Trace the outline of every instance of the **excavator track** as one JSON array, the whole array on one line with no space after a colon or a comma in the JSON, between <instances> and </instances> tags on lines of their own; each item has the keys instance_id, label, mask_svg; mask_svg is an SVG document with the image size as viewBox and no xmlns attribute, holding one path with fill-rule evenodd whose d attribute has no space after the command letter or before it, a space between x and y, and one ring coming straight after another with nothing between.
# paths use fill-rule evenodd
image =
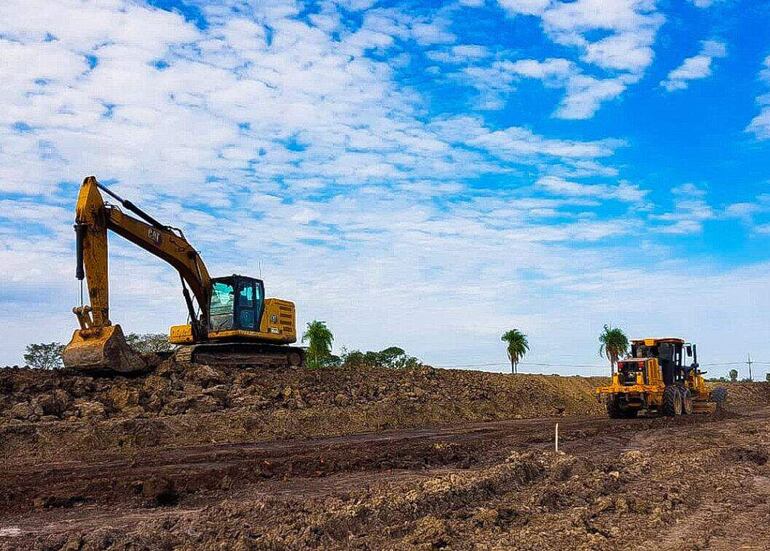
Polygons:
<instances>
[{"instance_id":1,"label":"excavator track","mask_svg":"<svg viewBox=\"0 0 770 551\"><path fill-rule=\"evenodd\" d=\"M305 353L303 348L280 345L253 343L205 343L179 347L175 353L175 360L180 363L215 365L260 367L304 367Z\"/></svg>"}]
</instances>

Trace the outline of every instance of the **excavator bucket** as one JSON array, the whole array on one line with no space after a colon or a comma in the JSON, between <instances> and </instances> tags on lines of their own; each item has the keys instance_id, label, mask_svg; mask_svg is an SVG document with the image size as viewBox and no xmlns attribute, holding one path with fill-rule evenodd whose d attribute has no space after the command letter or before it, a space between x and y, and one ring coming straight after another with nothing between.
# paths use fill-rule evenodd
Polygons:
<instances>
[{"instance_id":1,"label":"excavator bucket","mask_svg":"<svg viewBox=\"0 0 770 551\"><path fill-rule=\"evenodd\" d=\"M65 349L62 356L65 367L85 372L102 372L134 373L146 370L148 366L142 357L128 346L123 333L119 325L113 325L100 328L92 328L75 331L71 340Z\"/></svg>"}]
</instances>

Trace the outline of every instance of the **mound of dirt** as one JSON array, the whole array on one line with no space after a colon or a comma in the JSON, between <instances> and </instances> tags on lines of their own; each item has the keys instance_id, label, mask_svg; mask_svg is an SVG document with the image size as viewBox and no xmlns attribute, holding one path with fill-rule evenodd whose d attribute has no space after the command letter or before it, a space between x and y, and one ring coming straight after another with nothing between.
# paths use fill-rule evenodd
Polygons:
<instances>
[{"instance_id":1,"label":"mound of dirt","mask_svg":"<svg viewBox=\"0 0 770 551\"><path fill-rule=\"evenodd\" d=\"M167 359L149 374L133 377L96 377L68 372L10 368L0 370L0 451L7 457L54 460L94 457L108 452L122 456L134 454L148 447L194 445L213 442L232 443L302 437L329 436L394 429L446 426L460 423L569 415L605 415L604 407L594 396L593 389L606 379L536 375L515 375L424 367L407 371L380 368L311 370L305 369L275 370L181 365ZM728 409L735 411L770 403L770 383L729 384Z\"/></svg>"},{"instance_id":2,"label":"mound of dirt","mask_svg":"<svg viewBox=\"0 0 770 551\"><path fill-rule=\"evenodd\" d=\"M458 370L439 370L428 367L406 370L395 370L378 368L309 370L305 369L275 370L179 365L170 360L163 363L151 374L135 377L96 378L71 372L8 368L0 371L0 417L6 422L39 422L163 417L193 413L211 413L231 409L246 409L250 411L302 410L317 408L355 409L374 404L406 405L423 410L434 420L487 420L560 414L589 414L601 411L591 391L602 379L531 375L510 375ZM374 428L388 428L390 421L383 418Z\"/></svg>"},{"instance_id":3,"label":"mound of dirt","mask_svg":"<svg viewBox=\"0 0 770 551\"><path fill-rule=\"evenodd\" d=\"M66 372L11 368L0 370L0 449L8 454L18 447L49 457L114 449L129 452L148 446L195 444L201 442L234 442L304 436L327 436L388 429L448 425L464 422L565 415L593 415L603 413L603 407L594 397L593 388L604 380L573 377L498 374L474 371L443 370L426 367L410 370L396 370L379 368L310 370L306 369L275 370L213 367L203 365L183 366L167 360L149 374L137 377L100 378Z\"/></svg>"},{"instance_id":4,"label":"mound of dirt","mask_svg":"<svg viewBox=\"0 0 770 551\"><path fill-rule=\"evenodd\" d=\"M707 432L674 423L659 423L641 438L631 430L606 438L597 433L584 448L575 447L572 455L524 446L500 456L479 450L482 462L470 467L447 466L426 471L367 473L352 472L324 479L286 480L252 490L242 487L241 491L198 508L158 509L156 514L121 519L122 525L96 522L51 523L53 532L36 535L32 526L24 542L34 549L312 549L562 549L603 550L647 548L684 549L766 548L768 531L760 520L767 517L768 470L752 455L767 427L767 414L754 420L748 417L711 424ZM709 445L711 439L721 440L734 434L737 446L723 450Z\"/></svg>"},{"instance_id":5,"label":"mound of dirt","mask_svg":"<svg viewBox=\"0 0 770 551\"><path fill-rule=\"evenodd\" d=\"M761 407L770 403L770 383L766 382L753 382L749 383L710 383L710 388L724 387L727 391L727 398L726 405L728 408L738 412L743 409Z\"/></svg>"}]
</instances>

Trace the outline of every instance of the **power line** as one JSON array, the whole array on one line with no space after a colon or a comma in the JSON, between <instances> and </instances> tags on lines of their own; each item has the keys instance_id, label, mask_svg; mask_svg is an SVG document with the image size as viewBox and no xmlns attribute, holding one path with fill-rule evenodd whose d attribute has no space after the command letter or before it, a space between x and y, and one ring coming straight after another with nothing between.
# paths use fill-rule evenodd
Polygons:
<instances>
[{"instance_id":1,"label":"power line","mask_svg":"<svg viewBox=\"0 0 770 551\"><path fill-rule=\"evenodd\" d=\"M607 369L607 365L570 364L558 364L529 362L521 362L517 365L522 366L564 368L593 369ZM510 366L510 362L497 362L495 363L465 364L441 365L435 367L443 368L481 367L506 367Z\"/></svg>"},{"instance_id":2,"label":"power line","mask_svg":"<svg viewBox=\"0 0 770 551\"><path fill-rule=\"evenodd\" d=\"M519 366L559 368L586 369L599 370L608 368L608 364L576 364L558 363L536 362L518 362ZM700 363L700 367L711 367L749 365L749 377L751 380L751 365L770 365L770 361L762 361L752 360L749 355L749 360L729 362ZM450 369L455 368L488 367L506 367L510 366L510 362L490 362L488 363L477 363L457 364L439 365L435 367Z\"/></svg>"}]
</instances>

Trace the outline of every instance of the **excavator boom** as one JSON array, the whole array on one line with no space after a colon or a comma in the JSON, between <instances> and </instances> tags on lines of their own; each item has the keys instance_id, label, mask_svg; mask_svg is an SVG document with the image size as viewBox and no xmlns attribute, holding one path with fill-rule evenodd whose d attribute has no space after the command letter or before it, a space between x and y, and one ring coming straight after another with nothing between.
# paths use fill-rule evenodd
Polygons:
<instances>
[{"instance_id":1,"label":"excavator boom","mask_svg":"<svg viewBox=\"0 0 770 551\"><path fill-rule=\"evenodd\" d=\"M129 348L119 325L112 325L109 314L108 229L166 261L178 270L183 282L189 285L197 300L205 304L210 277L197 252L178 231L163 225L131 203L120 198L91 176L85 179L80 190L76 207L75 229L76 233L76 278L82 281L86 277L90 304L73 308L80 326L63 353L64 366L86 372L107 370L126 373L144 370L146 365L142 358ZM143 219L134 218L122 212L118 206L105 204L102 191L118 201L123 206ZM191 299L186 292L189 310L193 312ZM192 323L195 329L200 331L200 324Z\"/></svg>"}]
</instances>

